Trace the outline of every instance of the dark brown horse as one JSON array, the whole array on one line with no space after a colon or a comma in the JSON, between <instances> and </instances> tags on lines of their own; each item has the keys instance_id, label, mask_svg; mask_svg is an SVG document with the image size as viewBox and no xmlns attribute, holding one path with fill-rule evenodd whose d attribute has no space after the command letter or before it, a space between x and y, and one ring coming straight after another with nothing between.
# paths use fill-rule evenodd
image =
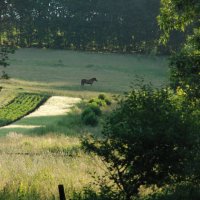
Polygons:
<instances>
[{"instance_id":1,"label":"dark brown horse","mask_svg":"<svg viewBox=\"0 0 200 200\"><path fill-rule=\"evenodd\" d=\"M91 78L93 79L82 79L81 81L81 85L84 86L84 84L88 84L92 85L94 81L98 81L97 80L96 78Z\"/></svg>"}]
</instances>

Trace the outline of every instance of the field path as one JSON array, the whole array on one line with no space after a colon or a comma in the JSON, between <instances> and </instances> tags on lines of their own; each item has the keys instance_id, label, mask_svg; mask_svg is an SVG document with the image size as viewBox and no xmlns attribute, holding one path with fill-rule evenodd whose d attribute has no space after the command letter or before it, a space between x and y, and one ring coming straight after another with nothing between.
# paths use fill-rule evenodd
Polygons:
<instances>
[{"instance_id":1,"label":"field path","mask_svg":"<svg viewBox=\"0 0 200 200\"><path fill-rule=\"evenodd\" d=\"M80 102L82 100L79 98L68 97L62 96L52 96L41 106L38 109L23 118L39 117L46 116L55 116L64 115L69 112L71 111L71 109L75 104ZM25 125L21 125L12 124L5 126L0 128L0 129L11 128L32 128L41 127L39 126Z\"/></svg>"}]
</instances>

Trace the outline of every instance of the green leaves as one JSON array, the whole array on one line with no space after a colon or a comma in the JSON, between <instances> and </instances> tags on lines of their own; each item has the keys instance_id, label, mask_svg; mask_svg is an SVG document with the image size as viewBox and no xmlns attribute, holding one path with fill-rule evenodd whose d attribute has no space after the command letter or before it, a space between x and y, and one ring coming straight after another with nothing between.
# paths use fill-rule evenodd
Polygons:
<instances>
[{"instance_id":1,"label":"green leaves","mask_svg":"<svg viewBox=\"0 0 200 200\"><path fill-rule=\"evenodd\" d=\"M172 31L175 30L183 31L184 32L187 27L192 24L195 26L197 23L197 27L198 26L200 9L199 2L195 0L161 0L161 3L160 14L157 18L159 26L162 31L162 35L159 41L165 44L166 44Z\"/></svg>"}]
</instances>

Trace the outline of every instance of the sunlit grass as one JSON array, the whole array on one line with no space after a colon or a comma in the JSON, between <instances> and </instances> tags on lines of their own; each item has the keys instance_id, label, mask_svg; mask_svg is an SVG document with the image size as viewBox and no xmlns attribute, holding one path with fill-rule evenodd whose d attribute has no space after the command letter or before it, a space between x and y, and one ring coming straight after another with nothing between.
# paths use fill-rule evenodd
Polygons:
<instances>
[{"instance_id":1,"label":"sunlit grass","mask_svg":"<svg viewBox=\"0 0 200 200\"><path fill-rule=\"evenodd\" d=\"M74 137L56 136L51 134L41 137L30 137L14 133L10 133L8 136L0 139L0 181L0 196L7 197L5 196L10 194L9 199L16 199L16 195L24 195L24 199L28 199L28 195L34 199L34 194L37 195L38 199L58 199L58 192L57 188L58 184L64 184L67 197L72 196L73 191L80 191L92 181L91 173L103 174L100 165L100 161L96 158L86 155L80 148L80 140ZM4 195L3 191L7 191Z\"/></svg>"}]
</instances>

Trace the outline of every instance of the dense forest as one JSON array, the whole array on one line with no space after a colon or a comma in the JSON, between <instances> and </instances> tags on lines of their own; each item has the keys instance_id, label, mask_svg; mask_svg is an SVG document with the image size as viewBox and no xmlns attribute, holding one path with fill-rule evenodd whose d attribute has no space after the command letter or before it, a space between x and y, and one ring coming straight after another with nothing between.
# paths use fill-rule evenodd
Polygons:
<instances>
[{"instance_id":1,"label":"dense forest","mask_svg":"<svg viewBox=\"0 0 200 200\"><path fill-rule=\"evenodd\" d=\"M131 52L150 53L165 52L165 53L178 48L183 38L180 34L173 34L172 38L165 49L158 45L159 29L156 18L159 14L160 0L106 0L108 1L92 0L83 1L77 0L9 0L1 2L1 20L9 22L10 20L10 28L8 32L8 22L5 30L1 25L0 30L1 43L5 38L9 38L9 42L12 40L18 47L40 47L66 49L98 51L123 52Z\"/></svg>"}]
</instances>

